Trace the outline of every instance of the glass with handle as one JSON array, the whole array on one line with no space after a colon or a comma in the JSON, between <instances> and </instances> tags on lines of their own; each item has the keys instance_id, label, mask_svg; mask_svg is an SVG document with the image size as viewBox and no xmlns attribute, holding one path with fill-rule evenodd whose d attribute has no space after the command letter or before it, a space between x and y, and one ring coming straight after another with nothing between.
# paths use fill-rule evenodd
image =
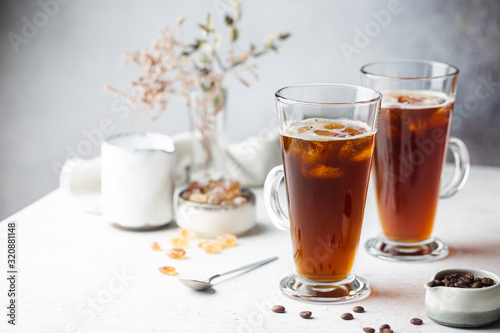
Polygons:
<instances>
[{"instance_id":1,"label":"glass with handle","mask_svg":"<svg viewBox=\"0 0 500 333\"><path fill-rule=\"evenodd\" d=\"M381 96L379 92L364 87L335 84L312 84L286 87L275 93L281 141L283 164L272 169L267 176L264 187L264 197L266 208L272 222L277 228L290 231L296 272L281 279L280 289L291 298L311 302L336 303L362 299L370 294L369 283L351 272L359 243L374 147ZM280 184L284 180L286 187L288 214L282 207L278 195Z\"/></svg>"},{"instance_id":2,"label":"glass with handle","mask_svg":"<svg viewBox=\"0 0 500 333\"><path fill-rule=\"evenodd\" d=\"M399 261L429 261L446 257L449 252L447 244L432 235L438 199L451 197L463 187L468 177L470 166L468 150L462 141L450 136L450 130L459 69L454 66L437 62L420 60L381 61L361 67L363 86L381 91L383 95L374 159L374 178L379 217L384 234L369 240L366 244L366 249L370 254L383 259ZM441 184L441 175L448 148L452 153L455 166L451 179L445 184Z\"/></svg>"}]
</instances>

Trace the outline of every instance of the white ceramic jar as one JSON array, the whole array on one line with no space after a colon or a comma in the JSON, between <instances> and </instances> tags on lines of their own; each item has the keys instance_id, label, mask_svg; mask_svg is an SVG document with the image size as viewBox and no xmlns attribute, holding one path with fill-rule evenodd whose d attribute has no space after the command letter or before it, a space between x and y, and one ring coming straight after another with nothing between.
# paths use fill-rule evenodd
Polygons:
<instances>
[{"instance_id":1,"label":"white ceramic jar","mask_svg":"<svg viewBox=\"0 0 500 333\"><path fill-rule=\"evenodd\" d=\"M173 139L168 136L156 133L127 133L116 135L106 139L102 144L101 159L101 188L102 212L104 219L118 227L134 230L146 230L160 227L172 222L174 212L173 205L175 158L175 148Z\"/></svg>"}]
</instances>

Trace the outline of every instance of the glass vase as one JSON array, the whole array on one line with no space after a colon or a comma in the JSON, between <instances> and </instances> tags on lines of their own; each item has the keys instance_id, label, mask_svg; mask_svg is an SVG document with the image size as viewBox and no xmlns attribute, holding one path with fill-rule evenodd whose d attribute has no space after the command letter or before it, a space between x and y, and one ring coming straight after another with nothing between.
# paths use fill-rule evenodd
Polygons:
<instances>
[{"instance_id":1,"label":"glass vase","mask_svg":"<svg viewBox=\"0 0 500 333\"><path fill-rule=\"evenodd\" d=\"M192 161L189 173L189 181L197 181L206 183L210 179L220 179L226 177L225 165L226 145L225 137L226 133L225 110L227 93L225 89L221 89L216 93L209 93L202 91L195 91L190 94L190 115L191 137L191 157Z\"/></svg>"}]
</instances>

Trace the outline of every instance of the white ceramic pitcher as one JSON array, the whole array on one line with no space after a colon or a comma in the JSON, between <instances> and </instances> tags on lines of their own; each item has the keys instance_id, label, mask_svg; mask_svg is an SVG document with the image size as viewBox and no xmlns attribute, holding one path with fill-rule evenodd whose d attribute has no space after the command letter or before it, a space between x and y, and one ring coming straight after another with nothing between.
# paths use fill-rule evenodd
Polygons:
<instances>
[{"instance_id":1,"label":"white ceramic pitcher","mask_svg":"<svg viewBox=\"0 0 500 333\"><path fill-rule=\"evenodd\" d=\"M101 157L102 161L101 170L101 187L102 213L105 220L120 228L135 230L148 230L163 226L173 221L173 198L175 175L175 147L173 139L168 136L156 133L127 133L111 136L102 143Z\"/></svg>"}]
</instances>

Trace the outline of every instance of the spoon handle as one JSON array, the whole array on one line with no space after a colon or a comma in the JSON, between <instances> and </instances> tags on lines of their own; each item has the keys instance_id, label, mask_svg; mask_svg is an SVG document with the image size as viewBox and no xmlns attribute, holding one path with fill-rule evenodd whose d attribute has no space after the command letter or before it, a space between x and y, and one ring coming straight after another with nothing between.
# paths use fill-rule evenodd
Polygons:
<instances>
[{"instance_id":1,"label":"spoon handle","mask_svg":"<svg viewBox=\"0 0 500 333\"><path fill-rule=\"evenodd\" d=\"M247 270L251 270L266 264L275 260L279 257L275 256L270 258L266 259L253 263L234 269L231 270L217 275L211 278L212 279L216 277L219 277L223 276L237 272Z\"/></svg>"}]
</instances>

